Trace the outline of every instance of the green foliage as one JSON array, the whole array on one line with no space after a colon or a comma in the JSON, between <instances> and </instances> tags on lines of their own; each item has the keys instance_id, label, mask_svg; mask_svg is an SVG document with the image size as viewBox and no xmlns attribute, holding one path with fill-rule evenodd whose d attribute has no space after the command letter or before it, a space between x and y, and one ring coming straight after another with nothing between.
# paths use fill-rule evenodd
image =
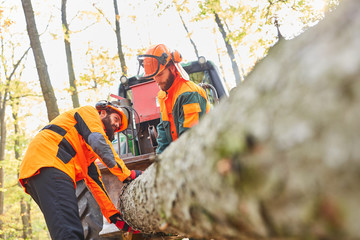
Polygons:
<instances>
[{"instance_id":1,"label":"green foliage","mask_svg":"<svg viewBox=\"0 0 360 240\"><path fill-rule=\"evenodd\" d=\"M0 67L1 71L0 84L0 96L1 103L5 102L7 111L5 116L6 128L6 136L5 154L5 158L0 164L3 169L5 182L1 190L4 194L4 212L0 217L3 223L0 233L6 239L23 239L22 227L23 228L20 211L20 202L23 198L30 203L33 209L31 219L34 226L40 226L38 230L33 230L33 235L35 239L49 239L44 228L45 224L42 215L37 207L33 207L34 203L18 184L18 172L20 160L15 158L15 150L22 156L28 142L28 138L31 133L24 128L27 122L27 116L31 115L30 109L34 103L33 96L37 96L36 92L40 92L39 88L34 91L34 86L32 81L22 79L22 75L27 54L26 45L23 51L22 33L20 34L13 31L12 26L7 23L7 31L1 31L1 47L0 56L1 62ZM14 128L14 122L19 126L16 132ZM9 92L7 96L4 100L5 90ZM8 11L6 15L13 16ZM12 118L16 115L16 121Z\"/></svg>"},{"instance_id":2,"label":"green foliage","mask_svg":"<svg viewBox=\"0 0 360 240\"><path fill-rule=\"evenodd\" d=\"M24 192L23 188L19 186L18 179L18 175L17 175L20 163L20 160L14 159L10 151L9 151L6 157L6 159L3 163L6 180L4 188L5 194L5 200L4 204L5 206L4 213L1 217L4 223L2 231L6 239L22 239L22 223L20 211L20 202L22 198L30 204L31 212L31 220L33 228L33 239L49 239L44 220L41 212L34 201L33 201L29 195Z\"/></svg>"},{"instance_id":3,"label":"green foliage","mask_svg":"<svg viewBox=\"0 0 360 240\"><path fill-rule=\"evenodd\" d=\"M5 11L3 9L0 5L0 38L3 39L3 35L13 23L14 22L10 19L4 16L3 12Z\"/></svg>"},{"instance_id":4,"label":"green foliage","mask_svg":"<svg viewBox=\"0 0 360 240\"><path fill-rule=\"evenodd\" d=\"M103 87L107 88L117 82L118 79L120 78L119 73L118 59L117 55L113 56L110 55L109 51L101 48L97 49L93 48L89 41L88 48L86 55L86 65L87 65L77 79L78 79L76 83L78 88L78 92L81 93L90 99L94 97Z\"/></svg>"},{"instance_id":5,"label":"green foliage","mask_svg":"<svg viewBox=\"0 0 360 240\"><path fill-rule=\"evenodd\" d=\"M242 55L240 58L248 57L253 64L265 56L270 47L274 45L278 39L275 19L279 24L279 28L282 35L285 39L290 39L298 35L311 26L315 24L324 17L324 13L338 4L337 0L312 1L308 0L300 0L290 1L276 0L270 1L266 0L248 1L239 1L238 4L231 4L227 1L212 0L198 1L199 11L197 15L193 20L196 21L201 21L206 17L211 17L215 11L218 15L227 26L227 37L234 49L246 49L247 56ZM245 71L248 72L252 67L250 64Z\"/></svg>"}]
</instances>

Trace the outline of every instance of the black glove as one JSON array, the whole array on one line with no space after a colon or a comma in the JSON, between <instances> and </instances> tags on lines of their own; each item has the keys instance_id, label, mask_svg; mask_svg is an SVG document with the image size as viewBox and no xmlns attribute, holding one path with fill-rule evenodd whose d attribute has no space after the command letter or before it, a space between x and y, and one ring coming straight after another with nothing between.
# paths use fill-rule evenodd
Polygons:
<instances>
[{"instance_id":1,"label":"black glove","mask_svg":"<svg viewBox=\"0 0 360 240\"><path fill-rule=\"evenodd\" d=\"M123 181L123 183L129 183L139 176L144 172L140 170L131 170L131 172L130 176Z\"/></svg>"},{"instance_id":2,"label":"black glove","mask_svg":"<svg viewBox=\"0 0 360 240\"><path fill-rule=\"evenodd\" d=\"M124 221L120 214L121 213L118 213L110 217L111 224L112 223L113 223L121 230L125 232L131 232L132 230L130 226ZM133 234L136 234L141 232L133 229Z\"/></svg>"}]
</instances>

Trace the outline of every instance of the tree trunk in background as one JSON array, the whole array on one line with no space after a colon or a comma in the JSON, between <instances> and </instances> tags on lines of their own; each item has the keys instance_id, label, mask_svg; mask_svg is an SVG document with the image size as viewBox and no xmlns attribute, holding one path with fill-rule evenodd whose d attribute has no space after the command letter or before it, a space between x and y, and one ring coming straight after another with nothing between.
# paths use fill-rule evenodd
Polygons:
<instances>
[{"instance_id":1,"label":"tree trunk in background","mask_svg":"<svg viewBox=\"0 0 360 240\"><path fill-rule=\"evenodd\" d=\"M237 48L233 49L235 50L235 53L238 57L240 61L239 66L240 64L240 73L241 81L244 81L245 70L243 68L242 59L239 53ZM229 34L231 34L231 31L225 19L224 18L224 23Z\"/></svg>"},{"instance_id":2,"label":"tree trunk in background","mask_svg":"<svg viewBox=\"0 0 360 240\"><path fill-rule=\"evenodd\" d=\"M28 48L23 54L21 58L17 61L15 65L12 66L12 70L10 74L8 74L6 65L6 61L1 61L4 65L3 70L4 68L4 74L6 78L6 82L4 85L3 92L0 92L0 104L1 102L0 111L0 189L4 188L4 171L2 167L2 163L5 159L6 137L6 123L5 119L6 107L7 104L11 80L12 80L21 62L25 57L27 55L30 48ZM0 216L4 213L4 192L0 190ZM0 217L0 228L3 229L3 223ZM0 239L3 239L3 235L0 233ZM4 48L4 44L1 44L1 47ZM1 49L2 53L4 49Z\"/></svg>"},{"instance_id":3,"label":"tree trunk in background","mask_svg":"<svg viewBox=\"0 0 360 240\"><path fill-rule=\"evenodd\" d=\"M221 33L225 43L227 50L232 66L235 78L236 83L238 86L241 82L242 77L241 77L239 68L236 61L234 52L226 33L223 25L217 13L214 11L213 13L215 18L215 22L217 23L220 33Z\"/></svg>"},{"instance_id":4,"label":"tree trunk in background","mask_svg":"<svg viewBox=\"0 0 360 240\"><path fill-rule=\"evenodd\" d=\"M199 54L195 43L192 39L191 36L191 34L188 29L185 23L179 10L178 9L178 13L181 20L184 28L187 33L187 35L193 47L197 58L199 58Z\"/></svg>"},{"instance_id":5,"label":"tree trunk in background","mask_svg":"<svg viewBox=\"0 0 360 240\"><path fill-rule=\"evenodd\" d=\"M0 146L0 189L4 189L4 170L2 166L2 164L5 158L6 135L5 116L5 111L4 106L3 102L0 111L0 134L1 132ZM0 190L0 217L3 215L4 211L4 192ZM3 223L1 217L0 220L0 229L2 229ZM1 233L0 235L0 239L3 239L3 235Z\"/></svg>"},{"instance_id":6,"label":"tree trunk in background","mask_svg":"<svg viewBox=\"0 0 360 240\"><path fill-rule=\"evenodd\" d=\"M30 205L28 201L26 201L24 197L21 197L20 202L20 214L22 222L23 238L24 239L32 239L32 229L30 215ZM19 130L18 115L19 104L19 100L15 99L16 98L11 98L12 109L12 113L14 124L14 133L15 137L14 142L14 147L15 159L19 161L21 161L20 157L21 155L19 135L20 134ZM20 184L18 185L22 187Z\"/></svg>"},{"instance_id":7,"label":"tree trunk in background","mask_svg":"<svg viewBox=\"0 0 360 240\"><path fill-rule=\"evenodd\" d=\"M163 232L208 239L312 239L345 240L360 239L359 219L360 147L360 56L357 51L360 47L360 1L342 1L338 9L317 25L291 41L282 41L271 49L267 57L259 63L241 86L234 89L229 99L223 101L203 118L201 122L183 135L168 147L143 174L124 189L121 195L119 206L125 220L145 233Z\"/></svg>"},{"instance_id":8,"label":"tree trunk in background","mask_svg":"<svg viewBox=\"0 0 360 240\"><path fill-rule=\"evenodd\" d=\"M117 0L113 0L114 7L115 13L115 21L116 29L115 31L117 39L117 45L118 53L121 65L121 70L122 68L123 75L127 75L127 68L124 55L122 48L121 36L120 27L120 17L118 9Z\"/></svg>"},{"instance_id":9,"label":"tree trunk in background","mask_svg":"<svg viewBox=\"0 0 360 240\"><path fill-rule=\"evenodd\" d=\"M220 49L218 45L218 42L216 37L214 37L215 41L215 43L218 59L219 63L219 67L223 76L224 81L226 84L229 90L229 87L225 77L225 73L223 65L221 58L221 54ZM214 32L214 36L216 31L215 27L214 26L213 34Z\"/></svg>"},{"instance_id":10,"label":"tree trunk in background","mask_svg":"<svg viewBox=\"0 0 360 240\"><path fill-rule=\"evenodd\" d=\"M21 197L20 202L20 204L21 218L23 226L23 239L32 239L32 230L30 214L30 205L28 201L26 201L24 197Z\"/></svg>"},{"instance_id":11,"label":"tree trunk in background","mask_svg":"<svg viewBox=\"0 0 360 240\"><path fill-rule=\"evenodd\" d=\"M4 91L0 96L1 103L0 110L0 190L1 188L0 195L0 217L3 215L4 211L4 191L1 190L4 188L4 170L2 166L2 164L5 159L6 137L6 125L5 116L7 101L7 97L8 95L11 78L12 77L6 77L6 81ZM1 217L0 220L0 229L2 229L3 223ZM1 233L0 235L0 239L3 239L3 235Z\"/></svg>"},{"instance_id":12,"label":"tree trunk in background","mask_svg":"<svg viewBox=\"0 0 360 240\"><path fill-rule=\"evenodd\" d=\"M72 54L70 40L69 28L68 26L66 14L66 8L67 0L62 0L61 4L62 22L63 29L64 33L64 41L66 54L68 70L70 89L71 96L72 98L73 108L75 108L80 107L77 88L76 83L75 75L73 65Z\"/></svg>"},{"instance_id":13,"label":"tree trunk in background","mask_svg":"<svg viewBox=\"0 0 360 240\"><path fill-rule=\"evenodd\" d=\"M48 116L49 121L55 118L59 113L55 95L51 84L44 55L42 50L38 32L36 26L33 9L32 10L31 0L21 0L27 25L27 29L30 41L31 48L32 48L37 69L40 83L43 95L46 105Z\"/></svg>"}]
</instances>

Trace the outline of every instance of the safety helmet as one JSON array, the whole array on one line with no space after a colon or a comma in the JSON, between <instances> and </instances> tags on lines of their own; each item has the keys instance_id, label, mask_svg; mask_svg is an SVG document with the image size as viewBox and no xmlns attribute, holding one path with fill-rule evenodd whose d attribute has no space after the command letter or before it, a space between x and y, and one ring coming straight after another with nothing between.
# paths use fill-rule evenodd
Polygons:
<instances>
[{"instance_id":1,"label":"safety helmet","mask_svg":"<svg viewBox=\"0 0 360 240\"><path fill-rule=\"evenodd\" d=\"M121 123L120 128L115 131L116 132L120 132L126 129L127 129L128 126L129 114L127 110L113 103L106 100L102 100L98 102L97 102L95 106L96 108L99 112L102 110L109 110L112 112L114 112L120 115L121 119Z\"/></svg>"},{"instance_id":2,"label":"safety helmet","mask_svg":"<svg viewBox=\"0 0 360 240\"><path fill-rule=\"evenodd\" d=\"M182 57L180 53L175 49L172 53L169 48L163 44L159 44L150 47L146 52L146 53L142 55L138 55L139 66L137 76L138 80L143 80L153 78L164 70L169 62L172 61L184 79L189 79L187 74L180 64Z\"/></svg>"}]
</instances>

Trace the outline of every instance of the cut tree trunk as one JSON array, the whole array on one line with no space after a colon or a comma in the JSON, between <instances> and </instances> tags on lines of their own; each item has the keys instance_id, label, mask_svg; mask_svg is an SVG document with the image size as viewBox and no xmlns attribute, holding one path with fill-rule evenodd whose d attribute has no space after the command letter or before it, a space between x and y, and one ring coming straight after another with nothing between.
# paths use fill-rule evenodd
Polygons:
<instances>
[{"instance_id":1,"label":"cut tree trunk","mask_svg":"<svg viewBox=\"0 0 360 240\"><path fill-rule=\"evenodd\" d=\"M360 53L360 0L347 0L323 21L297 38L277 44L241 85L234 90L229 99L222 102L197 125L171 144L140 177L127 186L121 194L119 207L125 219L129 224L145 233L161 232L199 238L232 239L360 239L359 216L360 184Z\"/></svg>"}]
</instances>

